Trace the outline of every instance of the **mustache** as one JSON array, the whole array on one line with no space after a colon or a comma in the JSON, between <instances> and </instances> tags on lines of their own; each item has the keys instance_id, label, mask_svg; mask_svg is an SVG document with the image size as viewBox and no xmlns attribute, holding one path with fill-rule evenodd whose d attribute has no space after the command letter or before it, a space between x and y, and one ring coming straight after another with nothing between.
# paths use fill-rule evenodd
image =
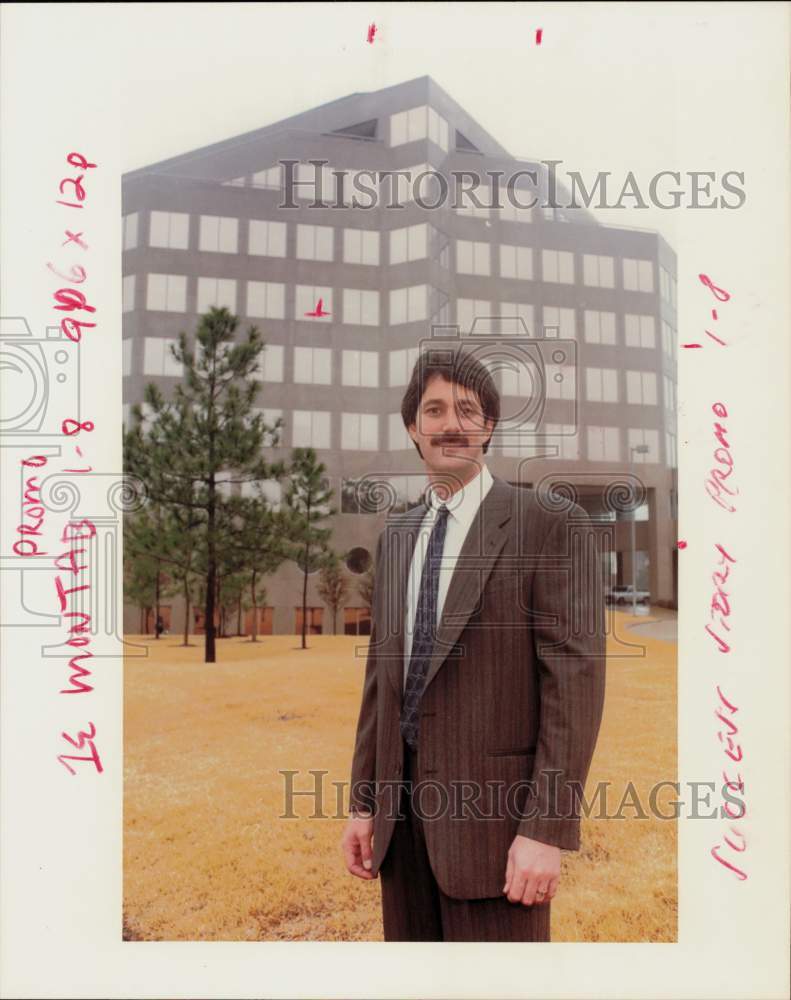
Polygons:
<instances>
[{"instance_id":1,"label":"mustache","mask_svg":"<svg viewBox=\"0 0 791 1000\"><path fill-rule=\"evenodd\" d=\"M439 435L431 438L432 445L437 446L450 445L467 446L469 443L467 436L462 434L458 434L454 435Z\"/></svg>"}]
</instances>

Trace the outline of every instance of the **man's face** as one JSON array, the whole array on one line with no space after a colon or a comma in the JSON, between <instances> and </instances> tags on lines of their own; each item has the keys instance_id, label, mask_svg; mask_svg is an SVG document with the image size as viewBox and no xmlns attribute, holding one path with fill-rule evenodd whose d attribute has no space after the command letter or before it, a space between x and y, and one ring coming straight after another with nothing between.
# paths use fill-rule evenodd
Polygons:
<instances>
[{"instance_id":1,"label":"man's face","mask_svg":"<svg viewBox=\"0 0 791 1000\"><path fill-rule=\"evenodd\" d=\"M483 461L483 446L492 434L494 421L485 421L480 403L473 389L446 381L441 375L436 375L428 383L419 404L415 423L408 428L411 437L419 446L428 470L432 472L455 473L465 482Z\"/></svg>"}]
</instances>

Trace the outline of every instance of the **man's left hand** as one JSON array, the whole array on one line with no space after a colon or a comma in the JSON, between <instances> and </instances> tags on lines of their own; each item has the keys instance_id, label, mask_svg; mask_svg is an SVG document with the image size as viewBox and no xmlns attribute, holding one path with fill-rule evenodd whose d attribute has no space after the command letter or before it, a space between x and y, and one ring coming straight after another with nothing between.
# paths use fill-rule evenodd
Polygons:
<instances>
[{"instance_id":1,"label":"man's left hand","mask_svg":"<svg viewBox=\"0 0 791 1000\"><path fill-rule=\"evenodd\" d=\"M543 843L518 834L511 845L508 854L505 883L502 891L511 902L529 905L546 903L553 898L557 890L560 874L560 848Z\"/></svg>"}]
</instances>

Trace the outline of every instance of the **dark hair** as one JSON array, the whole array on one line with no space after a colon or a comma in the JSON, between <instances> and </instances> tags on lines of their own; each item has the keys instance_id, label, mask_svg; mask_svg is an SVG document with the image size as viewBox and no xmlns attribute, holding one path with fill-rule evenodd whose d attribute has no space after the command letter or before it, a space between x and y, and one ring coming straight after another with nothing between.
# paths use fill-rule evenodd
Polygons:
<instances>
[{"instance_id":1,"label":"dark hair","mask_svg":"<svg viewBox=\"0 0 791 1000\"><path fill-rule=\"evenodd\" d=\"M494 420L493 434L500 417L500 397L494 381L486 366L469 353L459 349L442 350L432 348L418 356L401 407L401 413L405 428L417 423L418 406L429 381L440 375L445 381L466 387L477 395L485 420ZM491 438L491 434L481 450L486 454ZM421 458L423 458L419 445L413 441Z\"/></svg>"}]
</instances>

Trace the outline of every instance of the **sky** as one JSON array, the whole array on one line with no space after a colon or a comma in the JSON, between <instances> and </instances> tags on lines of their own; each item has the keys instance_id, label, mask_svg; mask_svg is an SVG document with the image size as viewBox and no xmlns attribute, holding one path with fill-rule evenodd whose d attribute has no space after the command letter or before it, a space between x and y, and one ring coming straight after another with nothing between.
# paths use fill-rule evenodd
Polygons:
<instances>
[{"instance_id":1,"label":"sky","mask_svg":"<svg viewBox=\"0 0 791 1000\"><path fill-rule=\"evenodd\" d=\"M563 160L562 170L576 170L592 181L598 171L612 171L616 191L630 169L643 189L658 170L706 170L678 155L675 122L687 95L680 95L674 60L667 54L690 29L690 19L677 4L413 4L184 4L113 5L111 14L123 36L121 81L122 169L129 170L255 129L357 91L371 91L428 74L516 157ZM597 210L601 222L658 229L671 241L675 232L674 211L630 209ZM371 21L378 26L373 45L365 39ZM541 45L536 44L536 30L542 29ZM696 25L708 27L705 16Z\"/></svg>"}]
</instances>

